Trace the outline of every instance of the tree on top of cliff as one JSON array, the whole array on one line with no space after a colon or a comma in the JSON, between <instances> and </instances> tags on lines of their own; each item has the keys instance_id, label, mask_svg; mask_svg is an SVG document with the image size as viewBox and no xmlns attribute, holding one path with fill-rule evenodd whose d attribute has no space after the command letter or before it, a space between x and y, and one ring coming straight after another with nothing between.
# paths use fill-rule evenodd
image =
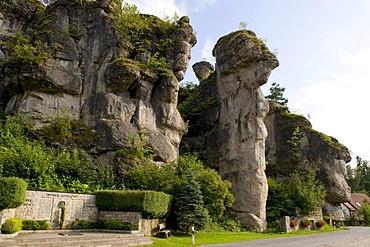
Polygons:
<instances>
[{"instance_id":1,"label":"tree on top of cliff","mask_svg":"<svg viewBox=\"0 0 370 247\"><path fill-rule=\"evenodd\" d=\"M284 91L285 93L285 89L284 87L280 87L280 85L275 82L273 82L272 85L269 90L270 90L270 93L266 98L278 104L285 106L287 106L288 100L288 99L283 96Z\"/></svg>"}]
</instances>

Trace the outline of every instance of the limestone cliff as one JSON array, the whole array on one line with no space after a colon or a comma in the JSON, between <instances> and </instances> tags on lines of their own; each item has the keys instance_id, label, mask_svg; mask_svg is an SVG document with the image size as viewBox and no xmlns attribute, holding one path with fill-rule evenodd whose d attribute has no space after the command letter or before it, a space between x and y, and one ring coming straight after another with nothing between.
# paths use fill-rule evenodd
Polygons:
<instances>
[{"instance_id":1,"label":"limestone cliff","mask_svg":"<svg viewBox=\"0 0 370 247\"><path fill-rule=\"evenodd\" d=\"M326 135L313 129L308 119L301 115L291 113L287 108L270 102L270 109L264 121L268 131L268 136L266 140L266 160L268 163L266 170L267 176L275 178L288 177L292 171L310 171L315 172L317 178L324 186L327 194L326 199L327 203L324 208L324 212L337 220L343 220L343 214L337 206L342 202L347 202L350 198L350 188L345 180L346 170L346 165L351 159L348 149L334 138ZM291 141L293 136L295 136L294 145Z\"/></svg>"},{"instance_id":2,"label":"limestone cliff","mask_svg":"<svg viewBox=\"0 0 370 247\"><path fill-rule=\"evenodd\" d=\"M177 159L180 140L185 131L185 125L177 109L178 82L183 79L190 57L191 47L195 45L196 39L187 17L181 18L175 25L152 16L133 14L132 21L121 20L119 1L111 0L83 1L57 0L44 9L36 1L22 0L2 0L0 4L0 91L0 107L5 108L6 113L17 113L31 116L36 122L37 127L46 126L53 117L66 114L79 121L95 131L94 145L88 148L90 153L108 153L127 145L128 136L145 129L148 143L156 152L156 160L169 162ZM137 19L144 22L143 26L134 26ZM135 27L137 32L130 33L130 27Z\"/></svg>"},{"instance_id":3,"label":"limestone cliff","mask_svg":"<svg viewBox=\"0 0 370 247\"><path fill-rule=\"evenodd\" d=\"M266 83L271 71L279 65L276 58L258 38L252 31L243 30L234 32L219 39L212 53L216 58L216 67L214 73L211 66L204 61L193 66L196 74L200 81L201 90L196 104L213 101L208 107L204 107L196 118L191 120L189 133L183 141L192 147L201 145L207 149L209 155L218 166L220 175L232 183L232 191L235 198L235 202L230 213L248 227L258 231L266 229L266 218L265 207L267 195L267 182L265 174L265 141L267 133L263 120L268 111L268 104L259 87Z\"/></svg>"}]
</instances>

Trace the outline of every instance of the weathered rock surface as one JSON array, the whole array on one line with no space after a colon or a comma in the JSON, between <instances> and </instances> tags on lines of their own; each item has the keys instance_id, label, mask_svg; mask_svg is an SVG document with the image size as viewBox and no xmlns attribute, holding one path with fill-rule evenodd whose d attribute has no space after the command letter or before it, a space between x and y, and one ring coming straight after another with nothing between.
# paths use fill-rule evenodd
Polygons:
<instances>
[{"instance_id":1,"label":"weathered rock surface","mask_svg":"<svg viewBox=\"0 0 370 247\"><path fill-rule=\"evenodd\" d=\"M217 163L220 175L232 183L232 192L235 198L235 202L230 213L248 227L258 231L266 229L266 217L265 208L267 196L267 182L265 174L265 141L267 133L263 120L268 111L268 103L262 93L260 88L267 80L272 70L278 66L278 60L251 31L237 31L219 39L213 51L216 61L216 68L213 74L211 67L204 62L195 67L198 78L204 79L200 83L201 93L198 101L206 101L211 98L217 99L217 106L211 105L202 112L197 119L190 123L189 133L184 141L191 146L202 145L206 148L213 160ZM208 74L210 75L205 79L203 78Z\"/></svg>"},{"instance_id":2,"label":"weathered rock surface","mask_svg":"<svg viewBox=\"0 0 370 247\"><path fill-rule=\"evenodd\" d=\"M313 130L311 124L304 116L290 113L286 107L280 106L270 101L270 110L264 120L268 132L268 136L266 140L266 159L268 163L266 173L272 178L287 177L292 171L298 171L315 172L318 180L322 182L327 193L326 198L327 203L332 204L332 206L327 204L324 211L331 214L334 219L340 220L341 216L338 216L338 210L333 209L342 202L348 202L350 198L350 189L345 179L346 173L346 165L351 159L348 149L334 138ZM297 143L297 147L293 148L288 143L297 127L299 128L299 133Z\"/></svg>"},{"instance_id":3,"label":"weathered rock surface","mask_svg":"<svg viewBox=\"0 0 370 247\"><path fill-rule=\"evenodd\" d=\"M128 135L134 135L145 128L147 135L147 144L156 150L156 159L160 161L175 161L178 156L178 146L185 131L185 125L177 109L178 82L183 79L190 57L191 47L195 45L196 40L187 17L183 17L172 31L162 30L153 26L153 31L146 36L147 42L139 52L130 46L118 31L113 19L113 2L109 0L101 0L82 4L75 1L59 0L48 6L44 12L36 14L35 7L22 0L5 0L0 2L0 41L6 41L20 31L32 38L33 45L37 40L45 43L52 58L47 59L44 63L27 70L5 63L13 57L11 52L7 47L1 46L0 59L5 62L0 66L0 107L5 108L7 113L14 112L32 116L39 127L47 124L47 120L58 115L66 114L94 129L97 137L96 144L91 151L95 152L115 150L126 146ZM164 58L167 62L167 75L160 74L149 65L151 58L160 51L159 59ZM164 36L172 41L167 45L158 45ZM154 16L154 23L164 22ZM121 48L126 44L129 48L125 50Z\"/></svg>"}]
</instances>

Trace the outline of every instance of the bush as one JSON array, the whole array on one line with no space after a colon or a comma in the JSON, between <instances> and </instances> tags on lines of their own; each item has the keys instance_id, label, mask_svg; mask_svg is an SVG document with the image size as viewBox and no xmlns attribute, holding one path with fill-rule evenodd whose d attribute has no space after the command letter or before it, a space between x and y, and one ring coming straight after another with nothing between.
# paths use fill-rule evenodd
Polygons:
<instances>
[{"instance_id":1,"label":"bush","mask_svg":"<svg viewBox=\"0 0 370 247\"><path fill-rule=\"evenodd\" d=\"M22 230L46 230L50 229L49 223L45 220L23 220L22 223Z\"/></svg>"},{"instance_id":2,"label":"bush","mask_svg":"<svg viewBox=\"0 0 370 247\"><path fill-rule=\"evenodd\" d=\"M162 192L148 191L111 191L108 190L104 191L98 191L96 194L96 205L99 210L108 211L115 211L138 212L142 212L144 218L157 218L164 217L169 211L171 203L171 196Z\"/></svg>"},{"instance_id":3,"label":"bush","mask_svg":"<svg viewBox=\"0 0 370 247\"><path fill-rule=\"evenodd\" d=\"M15 208L22 205L25 201L26 199L26 195L27 183L23 180L19 178L13 177L9 177L11 178L0 178L0 211L4 209L11 208Z\"/></svg>"},{"instance_id":4,"label":"bush","mask_svg":"<svg viewBox=\"0 0 370 247\"><path fill-rule=\"evenodd\" d=\"M18 218L10 218L5 221L6 222L2 225L1 229L1 233L6 234L12 234L18 232L22 230L22 220Z\"/></svg>"},{"instance_id":5,"label":"bush","mask_svg":"<svg viewBox=\"0 0 370 247\"><path fill-rule=\"evenodd\" d=\"M138 227L129 223L126 223L119 220L111 219L109 220L102 220L98 222L99 228L103 229L118 230L138 230Z\"/></svg>"},{"instance_id":6,"label":"bush","mask_svg":"<svg viewBox=\"0 0 370 247\"><path fill-rule=\"evenodd\" d=\"M119 220L112 219L110 220L88 221L86 220L75 220L72 224L71 228L74 229L100 229L121 230L138 230L138 227L129 223L126 223Z\"/></svg>"},{"instance_id":7,"label":"bush","mask_svg":"<svg viewBox=\"0 0 370 247\"><path fill-rule=\"evenodd\" d=\"M98 224L94 221L82 220L76 220L72 222L71 227L73 229L91 229L98 228L97 225Z\"/></svg>"}]
</instances>

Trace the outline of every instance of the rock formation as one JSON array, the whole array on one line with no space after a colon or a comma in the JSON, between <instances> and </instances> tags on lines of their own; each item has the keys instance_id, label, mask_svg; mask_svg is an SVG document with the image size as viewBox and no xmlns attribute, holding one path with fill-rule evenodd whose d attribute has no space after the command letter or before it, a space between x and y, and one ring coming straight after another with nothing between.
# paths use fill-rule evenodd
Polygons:
<instances>
[{"instance_id":1,"label":"rock formation","mask_svg":"<svg viewBox=\"0 0 370 247\"><path fill-rule=\"evenodd\" d=\"M277 178L288 177L290 172L297 171L315 172L317 178L324 186L327 194L326 199L327 202L324 208L324 213L331 216L336 220L343 220L343 214L338 207L340 203L349 201L350 197L350 189L345 179L346 173L346 165L351 159L348 149L334 138L314 130L308 120L304 116L296 114L290 113L286 107L270 102L270 110L264 121L268 131L268 136L266 140L266 160L268 163L266 172L269 177ZM297 139L297 146L293 148L289 143L295 131Z\"/></svg>"},{"instance_id":2,"label":"rock formation","mask_svg":"<svg viewBox=\"0 0 370 247\"><path fill-rule=\"evenodd\" d=\"M154 160L168 162L177 160L178 147L186 128L177 108L179 84L189 63L191 48L197 42L187 17L182 17L175 25L153 16L134 14L131 20L118 19L121 15L116 11L121 9L116 0L79 1L57 0L45 8L36 1L22 0L1 0L0 8L0 110L27 115L35 119L37 128L41 129L50 124L55 117L67 115L92 130L89 143L82 147L99 162L113 163L117 159L115 151L128 146L130 136L146 132L146 143L155 150ZM215 69L207 62L196 63L193 67L200 82L200 92L194 103L194 111L189 118L189 129L183 144L196 149L203 146L209 162L213 163L223 178L232 182L235 202L229 213L253 230L262 231L266 228L266 213L267 183L265 173L265 152L269 164L267 172L272 176L285 175L282 164L293 164L289 169L315 170L327 190L328 208L348 199L349 191L344 179L345 164L349 159L349 151L335 140L313 130L307 121L272 105L271 110L259 87L266 83L271 71L279 65L276 58L252 31L243 30L234 32L219 39L213 51L216 61ZM284 162L291 149L286 145L296 126L300 126L301 136L299 150L292 156L299 155L304 162Z\"/></svg>"},{"instance_id":3,"label":"rock formation","mask_svg":"<svg viewBox=\"0 0 370 247\"><path fill-rule=\"evenodd\" d=\"M183 79L190 57L191 47L195 45L196 40L187 17L181 18L177 24L170 24L153 16L140 15L140 19L150 18L151 25L146 33L134 40L132 36L127 37L127 29L120 27L121 23L116 18L118 1L110 0L99 0L90 2L62 0L57 0L43 10L43 6L36 7L24 0L5 0L0 2L0 39L3 43L0 49L0 107L6 108L6 113L14 112L30 116L36 120L36 126L41 127L47 124L51 117L66 114L95 130L96 136L95 145L88 152L95 153L113 151L127 145L128 136L145 129L147 144L156 150L156 160L169 162L177 159L180 140L185 131L185 125L177 109L178 82ZM33 49L30 60L23 59L10 47L12 42Z\"/></svg>"},{"instance_id":4,"label":"rock formation","mask_svg":"<svg viewBox=\"0 0 370 247\"><path fill-rule=\"evenodd\" d=\"M194 147L201 142L215 162L219 165L218 169L221 176L232 183L232 191L235 198L235 202L230 213L248 227L254 230L263 231L266 227L266 218L265 207L267 196L267 182L265 174L265 141L267 133L263 120L268 111L268 104L259 87L266 83L271 71L279 65L276 58L256 36L253 32L245 30L234 32L219 39L212 53L216 58L216 68L214 73L211 72L212 67L204 62L196 64L193 67L197 76L200 80L201 94L198 100L204 102L213 98L217 103L211 104L203 109L198 118L190 122L189 132L184 142Z\"/></svg>"}]
</instances>

